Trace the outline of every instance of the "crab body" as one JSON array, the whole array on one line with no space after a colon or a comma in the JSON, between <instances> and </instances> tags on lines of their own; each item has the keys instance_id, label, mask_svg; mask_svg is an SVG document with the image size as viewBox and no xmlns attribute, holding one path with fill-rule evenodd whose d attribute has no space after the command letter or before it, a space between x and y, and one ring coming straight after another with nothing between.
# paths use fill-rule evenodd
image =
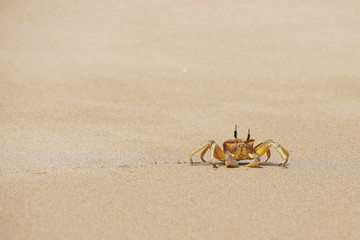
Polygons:
<instances>
[{"instance_id":1,"label":"crab body","mask_svg":"<svg viewBox=\"0 0 360 240\"><path fill-rule=\"evenodd\" d=\"M238 161L241 160L251 159L251 156L250 158L249 153L253 153L253 149L254 139L251 139L242 141L241 139L238 140L234 139L230 139L232 140L228 140L223 143L223 150L224 152L228 152L232 154L233 159Z\"/></svg>"},{"instance_id":2,"label":"crab body","mask_svg":"<svg viewBox=\"0 0 360 240\"><path fill-rule=\"evenodd\" d=\"M228 140L223 143L223 148L222 150L215 141L211 140L207 141L192 151L190 155L190 163L193 164L192 157L193 155L202 150L203 150L200 156L205 163L204 156L205 154L210 148L211 152L211 161L214 167L216 167L214 160L215 159L225 162L226 167L237 167L238 165L237 161L244 160L253 160L246 166L253 167L257 167L260 163L260 157L266 153L268 158L264 161L267 162L271 155L270 151L270 147L274 147L284 160L280 165L284 165L288 162L289 155L288 151L279 144L271 139L261 143L254 147L254 139L250 139L250 129L248 133L247 139L243 140L237 138L237 130L235 126L234 136L236 138Z\"/></svg>"}]
</instances>

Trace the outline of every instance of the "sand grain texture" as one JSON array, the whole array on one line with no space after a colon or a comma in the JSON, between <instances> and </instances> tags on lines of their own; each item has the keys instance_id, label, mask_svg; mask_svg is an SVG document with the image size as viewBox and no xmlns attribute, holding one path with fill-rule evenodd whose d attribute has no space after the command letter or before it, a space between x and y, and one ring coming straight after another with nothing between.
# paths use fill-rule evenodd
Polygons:
<instances>
[{"instance_id":1,"label":"sand grain texture","mask_svg":"<svg viewBox=\"0 0 360 240\"><path fill-rule=\"evenodd\" d=\"M360 239L360 156L359 152L360 132L360 1L354 1L172 1L1 1L0 6L0 239L329 239ZM287 148L291 155L287 168L277 167L281 159L274 149L269 163L253 170L242 166L236 169L227 169L222 166L215 170L208 164L188 165L189 152L205 140L213 139L220 143L232 136L234 124L238 124L240 136L245 137L249 127L257 143L272 138Z\"/></svg>"}]
</instances>

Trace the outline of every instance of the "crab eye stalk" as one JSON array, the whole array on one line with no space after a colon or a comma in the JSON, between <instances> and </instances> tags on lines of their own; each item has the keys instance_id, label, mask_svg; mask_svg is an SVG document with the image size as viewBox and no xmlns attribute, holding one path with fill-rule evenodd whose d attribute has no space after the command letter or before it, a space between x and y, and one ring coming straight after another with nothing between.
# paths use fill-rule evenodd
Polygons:
<instances>
[{"instance_id":1,"label":"crab eye stalk","mask_svg":"<svg viewBox=\"0 0 360 240\"><path fill-rule=\"evenodd\" d=\"M237 139L237 125L235 125L234 136L235 139Z\"/></svg>"},{"instance_id":2,"label":"crab eye stalk","mask_svg":"<svg viewBox=\"0 0 360 240\"><path fill-rule=\"evenodd\" d=\"M250 129L248 129L247 142L250 138Z\"/></svg>"}]
</instances>

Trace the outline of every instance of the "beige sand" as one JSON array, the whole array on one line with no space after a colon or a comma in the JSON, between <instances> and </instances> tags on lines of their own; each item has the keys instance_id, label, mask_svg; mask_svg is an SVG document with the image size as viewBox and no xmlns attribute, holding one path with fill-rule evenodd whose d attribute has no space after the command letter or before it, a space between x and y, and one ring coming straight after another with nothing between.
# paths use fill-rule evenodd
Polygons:
<instances>
[{"instance_id":1,"label":"beige sand","mask_svg":"<svg viewBox=\"0 0 360 240\"><path fill-rule=\"evenodd\" d=\"M291 239L360 239L360 234L360 107L360 1L216 1L50 1L1 1L0 6L0 239ZM226 169L223 165L215 170L208 164L188 165L189 152L205 140L213 139L219 142L232 137L234 124L239 124L239 134L244 138L249 127L257 143L272 137L287 148L291 155L287 169L276 166L282 159L274 149L269 163L253 170L242 166L236 169ZM193 160L200 162L198 155Z\"/></svg>"}]
</instances>

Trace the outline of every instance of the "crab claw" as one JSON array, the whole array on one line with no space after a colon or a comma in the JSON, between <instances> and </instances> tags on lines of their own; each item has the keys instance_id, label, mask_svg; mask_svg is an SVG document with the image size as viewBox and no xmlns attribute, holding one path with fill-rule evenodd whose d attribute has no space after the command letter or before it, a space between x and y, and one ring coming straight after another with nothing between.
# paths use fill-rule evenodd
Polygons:
<instances>
[{"instance_id":1,"label":"crab claw","mask_svg":"<svg viewBox=\"0 0 360 240\"><path fill-rule=\"evenodd\" d=\"M238 167L238 165L237 161L236 161L232 158L231 154L227 154L225 164L225 166L231 168Z\"/></svg>"},{"instance_id":2,"label":"crab claw","mask_svg":"<svg viewBox=\"0 0 360 240\"><path fill-rule=\"evenodd\" d=\"M248 167L255 167L259 166L260 162L260 157L258 156L247 165L245 166Z\"/></svg>"}]
</instances>

